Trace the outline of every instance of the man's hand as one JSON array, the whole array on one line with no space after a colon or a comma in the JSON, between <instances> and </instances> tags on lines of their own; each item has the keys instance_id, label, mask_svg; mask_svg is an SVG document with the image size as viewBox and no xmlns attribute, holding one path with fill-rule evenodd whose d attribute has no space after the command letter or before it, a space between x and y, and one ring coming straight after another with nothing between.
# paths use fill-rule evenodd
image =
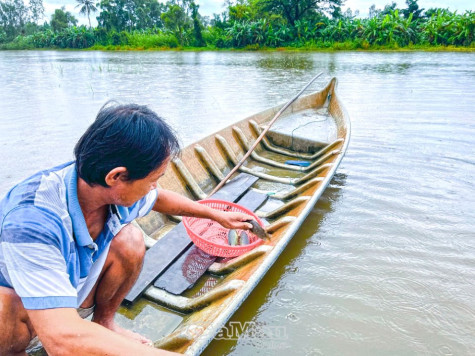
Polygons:
<instances>
[{"instance_id":1,"label":"man's hand","mask_svg":"<svg viewBox=\"0 0 475 356\"><path fill-rule=\"evenodd\" d=\"M230 229L239 229L248 230L252 228L252 225L246 221L255 219L251 216L243 213L237 212L229 212L215 211L213 218L217 222L224 227Z\"/></svg>"},{"instance_id":2,"label":"man's hand","mask_svg":"<svg viewBox=\"0 0 475 356\"><path fill-rule=\"evenodd\" d=\"M248 230L252 228L252 225L246 221L255 219L253 217L243 213L235 212L226 212L215 210L211 208L193 201L183 196L171 191L160 189L159 192L158 198L152 210L162 213L174 215L189 216L212 219L216 221L224 227L230 229L239 229Z\"/></svg>"},{"instance_id":3,"label":"man's hand","mask_svg":"<svg viewBox=\"0 0 475 356\"><path fill-rule=\"evenodd\" d=\"M96 323L87 321L80 318L77 312L74 308L57 308L55 309L33 310L27 310L27 312L32 324L48 354L53 356L58 355L102 355L127 356L131 355L152 356L178 355L178 354L154 348L133 340L118 333L112 331Z\"/></svg>"},{"instance_id":4,"label":"man's hand","mask_svg":"<svg viewBox=\"0 0 475 356\"><path fill-rule=\"evenodd\" d=\"M255 220L252 216L238 212L227 212L219 211L193 201L183 196L171 191L160 189L159 192L158 198L152 210L162 213L174 215L191 216L202 218L206 218L214 220L227 229L235 229L250 230L253 226L247 221L251 220Z\"/></svg>"}]
</instances>

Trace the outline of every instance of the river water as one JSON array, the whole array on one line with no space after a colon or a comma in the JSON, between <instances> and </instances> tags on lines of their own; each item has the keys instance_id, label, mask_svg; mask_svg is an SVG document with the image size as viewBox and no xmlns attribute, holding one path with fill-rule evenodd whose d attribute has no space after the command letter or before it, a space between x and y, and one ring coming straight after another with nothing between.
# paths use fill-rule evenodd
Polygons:
<instances>
[{"instance_id":1,"label":"river water","mask_svg":"<svg viewBox=\"0 0 475 356\"><path fill-rule=\"evenodd\" d=\"M40 51L12 52L0 52L0 196L4 195L10 186L38 170L72 159L73 145L108 99L146 104L168 120L186 145L246 116L288 100L317 72L324 71L326 76L313 86L315 90L335 75L339 80L339 94L352 119L352 136L348 151L331 184L299 232L262 282L233 317L232 322L251 322L236 340L215 340L203 354L322 355L475 355L475 55L471 53L287 53L141 52L125 53ZM261 338L255 328L278 331Z\"/></svg>"}]
</instances>

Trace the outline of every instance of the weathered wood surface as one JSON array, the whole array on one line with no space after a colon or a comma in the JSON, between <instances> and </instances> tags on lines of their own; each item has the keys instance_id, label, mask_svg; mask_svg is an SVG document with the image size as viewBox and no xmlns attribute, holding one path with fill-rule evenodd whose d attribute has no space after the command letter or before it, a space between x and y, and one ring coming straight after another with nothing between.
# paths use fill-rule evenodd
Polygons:
<instances>
[{"instance_id":1,"label":"weathered wood surface","mask_svg":"<svg viewBox=\"0 0 475 356\"><path fill-rule=\"evenodd\" d=\"M154 286L165 290L170 293L179 295L195 284L198 279L203 275L211 264L215 261L217 257L206 253L194 245L193 245L179 258L155 281Z\"/></svg>"},{"instance_id":2,"label":"weathered wood surface","mask_svg":"<svg viewBox=\"0 0 475 356\"><path fill-rule=\"evenodd\" d=\"M251 211L254 211L258 209L268 198L269 197L265 194L261 193L251 190L249 190L241 199L237 201L237 205L238 204L246 208Z\"/></svg>"},{"instance_id":3,"label":"weathered wood surface","mask_svg":"<svg viewBox=\"0 0 475 356\"><path fill-rule=\"evenodd\" d=\"M124 303L129 304L133 303L141 296L144 291L153 281L156 277L162 273L187 249L193 244L187 233L183 224L184 223L179 223L176 227L171 230L146 252L142 270L136 282L127 295L124 300Z\"/></svg>"},{"instance_id":4,"label":"weathered wood surface","mask_svg":"<svg viewBox=\"0 0 475 356\"><path fill-rule=\"evenodd\" d=\"M259 178L249 174L245 173L240 173L236 178L232 180L224 186L216 193L209 197L209 199L214 199L223 200L227 201L234 202L240 199L247 191Z\"/></svg>"}]
</instances>

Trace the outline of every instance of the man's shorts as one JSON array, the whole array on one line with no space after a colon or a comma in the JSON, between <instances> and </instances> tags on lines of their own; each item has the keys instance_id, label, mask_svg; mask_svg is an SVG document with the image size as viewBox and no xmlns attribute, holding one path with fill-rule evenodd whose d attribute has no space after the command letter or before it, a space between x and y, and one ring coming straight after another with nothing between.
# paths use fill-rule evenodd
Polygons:
<instances>
[{"instance_id":1,"label":"man's shorts","mask_svg":"<svg viewBox=\"0 0 475 356\"><path fill-rule=\"evenodd\" d=\"M79 282L79 284L77 288L78 292L78 305L81 305L87 297L91 292L98 279L103 268L109 251L110 243L101 254L101 255L91 267L89 275L85 278ZM35 336L30 342L26 349L27 353L36 351L43 347L38 337L39 336ZM87 308L83 308L79 307L76 309L79 315L82 319L86 319L93 314L95 306Z\"/></svg>"},{"instance_id":2,"label":"man's shorts","mask_svg":"<svg viewBox=\"0 0 475 356\"><path fill-rule=\"evenodd\" d=\"M89 274L86 278L80 280L77 287L78 295L78 306L80 306L84 301L90 293L97 281L103 268L110 249L110 245L106 246L101 254L91 267Z\"/></svg>"}]
</instances>

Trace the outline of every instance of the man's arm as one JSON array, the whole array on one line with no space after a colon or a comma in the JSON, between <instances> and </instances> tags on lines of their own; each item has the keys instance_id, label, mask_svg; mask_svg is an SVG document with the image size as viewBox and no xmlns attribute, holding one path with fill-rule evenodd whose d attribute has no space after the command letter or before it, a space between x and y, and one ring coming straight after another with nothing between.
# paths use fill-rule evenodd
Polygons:
<instances>
[{"instance_id":1,"label":"man's arm","mask_svg":"<svg viewBox=\"0 0 475 356\"><path fill-rule=\"evenodd\" d=\"M158 192L158 197L152 210L166 214L173 215L190 216L204 218L208 218L216 221L226 228L233 229L250 229L253 225L244 222L253 218L249 215L237 212L224 212L216 210L193 201L181 195L171 191L160 189Z\"/></svg>"},{"instance_id":2,"label":"man's arm","mask_svg":"<svg viewBox=\"0 0 475 356\"><path fill-rule=\"evenodd\" d=\"M58 308L54 309L34 310L27 310L30 319L44 347L49 355L122 355L126 356L133 355L149 356L170 355L176 355L178 354L147 346L116 333L98 324L81 319L74 308Z\"/></svg>"}]
</instances>

